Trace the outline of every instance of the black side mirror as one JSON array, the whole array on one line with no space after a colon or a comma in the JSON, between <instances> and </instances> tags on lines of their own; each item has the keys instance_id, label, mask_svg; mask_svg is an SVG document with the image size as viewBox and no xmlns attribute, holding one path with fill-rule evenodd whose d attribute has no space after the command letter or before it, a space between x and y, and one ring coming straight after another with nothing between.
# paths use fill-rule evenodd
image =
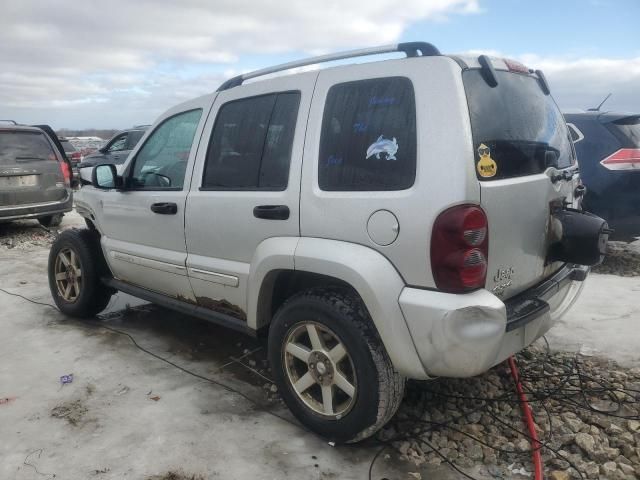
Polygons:
<instances>
[{"instance_id":1,"label":"black side mirror","mask_svg":"<svg viewBox=\"0 0 640 480\"><path fill-rule=\"evenodd\" d=\"M94 167L92 173L92 184L95 188L104 189L108 189L121 188L122 180L117 173L116 166L112 164L102 164Z\"/></svg>"}]
</instances>

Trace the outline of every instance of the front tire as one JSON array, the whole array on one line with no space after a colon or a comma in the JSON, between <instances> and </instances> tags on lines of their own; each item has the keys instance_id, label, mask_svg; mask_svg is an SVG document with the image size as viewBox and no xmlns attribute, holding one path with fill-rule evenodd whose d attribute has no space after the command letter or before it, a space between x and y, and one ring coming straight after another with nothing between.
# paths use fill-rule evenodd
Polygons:
<instances>
[{"instance_id":1,"label":"front tire","mask_svg":"<svg viewBox=\"0 0 640 480\"><path fill-rule=\"evenodd\" d=\"M401 402L404 390L404 379L394 369L362 301L358 296L348 290L315 288L293 296L276 313L269 331L269 358L275 381L286 404L299 421L313 431L332 441L350 443L357 442L374 434L395 414Z\"/></svg>"},{"instance_id":2,"label":"front tire","mask_svg":"<svg viewBox=\"0 0 640 480\"><path fill-rule=\"evenodd\" d=\"M109 273L100 248L99 237L95 231L73 229L65 231L57 237L51 248L48 263L48 274L50 290L54 300L61 312L74 317L83 318L89 318L104 310L114 292L101 282L101 277Z\"/></svg>"}]
</instances>

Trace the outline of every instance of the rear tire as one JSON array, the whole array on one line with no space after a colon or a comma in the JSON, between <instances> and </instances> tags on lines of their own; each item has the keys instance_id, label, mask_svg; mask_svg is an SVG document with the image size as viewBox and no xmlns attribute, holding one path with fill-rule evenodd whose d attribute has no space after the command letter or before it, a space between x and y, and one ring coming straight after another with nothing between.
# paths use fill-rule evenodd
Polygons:
<instances>
[{"instance_id":1,"label":"rear tire","mask_svg":"<svg viewBox=\"0 0 640 480\"><path fill-rule=\"evenodd\" d=\"M269 358L274 378L283 399L296 418L308 428L331 441L349 443L358 442L374 434L396 413L403 396L405 379L395 371L361 299L351 291L340 289L313 288L292 297L280 308L273 319L269 334Z\"/></svg>"},{"instance_id":2,"label":"rear tire","mask_svg":"<svg viewBox=\"0 0 640 480\"><path fill-rule=\"evenodd\" d=\"M60 311L68 315L79 318L89 318L104 310L115 290L104 285L101 281L101 277L110 273L102 255L98 234L89 230L70 229L65 231L57 237L51 248L48 263L48 274L50 290L54 300Z\"/></svg>"},{"instance_id":3,"label":"rear tire","mask_svg":"<svg viewBox=\"0 0 640 480\"><path fill-rule=\"evenodd\" d=\"M38 218L38 222L43 226L48 228L55 227L59 226L62 221L64 215L62 212L57 214L51 215L43 217Z\"/></svg>"}]
</instances>

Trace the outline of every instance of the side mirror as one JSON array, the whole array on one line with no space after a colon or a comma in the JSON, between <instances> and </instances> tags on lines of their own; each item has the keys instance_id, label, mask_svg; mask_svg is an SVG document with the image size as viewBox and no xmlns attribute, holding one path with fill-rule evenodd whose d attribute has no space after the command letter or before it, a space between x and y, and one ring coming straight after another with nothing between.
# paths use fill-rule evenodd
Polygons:
<instances>
[{"instance_id":1,"label":"side mirror","mask_svg":"<svg viewBox=\"0 0 640 480\"><path fill-rule=\"evenodd\" d=\"M121 180L117 174L116 166L112 164L102 164L94 167L92 173L92 184L95 188L104 189L120 188Z\"/></svg>"}]
</instances>

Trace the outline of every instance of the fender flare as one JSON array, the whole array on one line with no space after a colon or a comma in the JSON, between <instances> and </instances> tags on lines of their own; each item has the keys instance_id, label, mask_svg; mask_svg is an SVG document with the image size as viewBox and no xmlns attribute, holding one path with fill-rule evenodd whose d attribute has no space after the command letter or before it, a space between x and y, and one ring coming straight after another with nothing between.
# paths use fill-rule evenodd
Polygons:
<instances>
[{"instance_id":1,"label":"fender flare","mask_svg":"<svg viewBox=\"0 0 640 480\"><path fill-rule=\"evenodd\" d=\"M379 252L363 245L327 239L315 238L277 237L266 240L260 244L253 257L248 284L248 321L251 328L258 328L258 303L261 289L265 280L269 282L273 272L279 270L292 270L314 273L338 279L352 286L362 299L374 323L387 352L396 370L402 375L416 379L428 379L419 358L405 319L399 304L399 298L405 283L390 261Z\"/></svg>"}]
</instances>

